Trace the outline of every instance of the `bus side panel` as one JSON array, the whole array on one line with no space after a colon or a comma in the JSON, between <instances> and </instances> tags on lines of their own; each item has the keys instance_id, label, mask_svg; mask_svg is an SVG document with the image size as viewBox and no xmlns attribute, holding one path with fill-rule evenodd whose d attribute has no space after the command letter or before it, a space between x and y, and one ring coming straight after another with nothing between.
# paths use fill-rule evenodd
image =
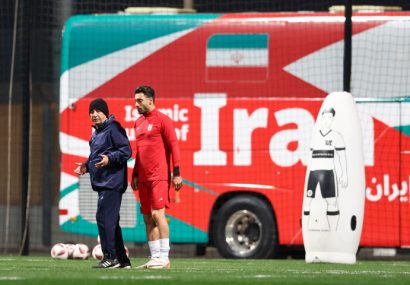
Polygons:
<instances>
[{"instance_id":1,"label":"bus side panel","mask_svg":"<svg viewBox=\"0 0 410 285\"><path fill-rule=\"evenodd\" d=\"M253 192L265 196L271 203L276 216L280 244L302 244L300 221L306 165L309 158L310 135L321 101L328 91L342 89L343 27L342 15L326 14L234 14L220 15L207 15L115 16L87 16L75 17L70 20L64 35L62 62L60 113L61 117L60 140L62 163L60 195L60 225L62 230L78 234L97 235L96 226L92 214L96 198L85 178L81 180L72 172L75 162L85 160L89 151L88 141L92 131L88 118L88 104L95 96L107 99L111 111L126 129L133 148L135 137L133 125L138 113L134 107L133 92L137 86L143 84L152 85L158 94L157 107L173 119L181 148L184 189L178 194L171 192L172 206L168 213L174 242L207 243L211 210L218 196L228 193ZM374 103L369 100L361 104L366 166L366 205L364 227L361 245L396 246L407 244L405 236L409 223L399 215L408 213L408 178L409 168L405 159L408 141L407 120L400 120L400 104L394 102ZM145 241L145 231L138 205L138 194L129 190L126 199L132 202L122 216L125 239L131 241ZM384 28L388 18L373 20L370 15L365 21L358 21L354 30L359 45L363 35L372 35L379 27ZM131 172L134 161L130 159L128 167ZM112 42L113 33L121 38ZM358 92L363 89L357 81Z\"/></svg>"}]
</instances>

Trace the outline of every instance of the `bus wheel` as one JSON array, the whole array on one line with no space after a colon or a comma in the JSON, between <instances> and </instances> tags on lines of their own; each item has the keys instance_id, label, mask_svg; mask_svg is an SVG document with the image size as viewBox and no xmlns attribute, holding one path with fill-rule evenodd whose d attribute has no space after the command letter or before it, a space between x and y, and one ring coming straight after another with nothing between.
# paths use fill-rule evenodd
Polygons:
<instances>
[{"instance_id":1,"label":"bus wheel","mask_svg":"<svg viewBox=\"0 0 410 285\"><path fill-rule=\"evenodd\" d=\"M233 198L224 203L222 207L220 208L214 221L213 236L214 243L221 255L227 258L255 258L259 259L272 257L277 246L277 233L276 224L269 205L264 201L253 196L249 195L242 195Z\"/></svg>"}]
</instances>

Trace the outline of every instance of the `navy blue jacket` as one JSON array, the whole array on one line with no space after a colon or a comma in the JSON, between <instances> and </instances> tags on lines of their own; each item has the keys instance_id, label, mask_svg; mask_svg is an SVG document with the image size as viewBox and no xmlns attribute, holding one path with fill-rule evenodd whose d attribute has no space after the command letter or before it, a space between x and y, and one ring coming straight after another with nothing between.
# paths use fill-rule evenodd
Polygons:
<instances>
[{"instance_id":1,"label":"navy blue jacket","mask_svg":"<svg viewBox=\"0 0 410 285\"><path fill-rule=\"evenodd\" d=\"M94 191L100 191L109 190L118 191L124 193L128 186L127 173L127 161L131 156L132 152L127 135L123 127L115 120L114 116L111 115L100 127L95 130L90 140L90 154L86 164L87 169L90 175L92 187ZM107 166L97 169L94 165L102 159L101 154L107 155L109 159L109 163Z\"/></svg>"}]
</instances>

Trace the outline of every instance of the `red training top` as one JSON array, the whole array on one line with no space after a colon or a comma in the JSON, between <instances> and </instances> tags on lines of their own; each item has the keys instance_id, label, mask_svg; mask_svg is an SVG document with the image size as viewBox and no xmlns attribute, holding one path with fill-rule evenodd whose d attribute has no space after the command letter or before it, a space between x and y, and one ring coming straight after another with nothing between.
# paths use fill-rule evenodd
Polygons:
<instances>
[{"instance_id":1,"label":"red training top","mask_svg":"<svg viewBox=\"0 0 410 285\"><path fill-rule=\"evenodd\" d=\"M179 166L180 160L180 153L178 145L178 142L172 120L164 114L155 109L150 112L143 115L138 118L135 123L136 149L136 160L133 172L133 176L137 176L140 182L164 180L170 181L170 155L172 152L173 165L174 167Z\"/></svg>"}]
</instances>

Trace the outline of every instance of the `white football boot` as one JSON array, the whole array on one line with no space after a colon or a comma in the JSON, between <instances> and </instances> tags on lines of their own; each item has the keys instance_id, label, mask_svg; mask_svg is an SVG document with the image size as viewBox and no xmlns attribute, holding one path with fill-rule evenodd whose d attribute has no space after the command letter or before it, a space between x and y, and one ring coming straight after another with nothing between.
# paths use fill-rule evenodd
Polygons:
<instances>
[{"instance_id":1,"label":"white football boot","mask_svg":"<svg viewBox=\"0 0 410 285\"><path fill-rule=\"evenodd\" d=\"M146 263L135 268L140 269L168 269L170 268L170 264L169 259L166 259L158 257L159 258L150 258L150 260Z\"/></svg>"},{"instance_id":2,"label":"white football boot","mask_svg":"<svg viewBox=\"0 0 410 285\"><path fill-rule=\"evenodd\" d=\"M170 266L170 262L168 258L157 258L151 261L153 262L149 262L149 264L147 264L147 268L150 269L170 269L171 265Z\"/></svg>"}]
</instances>

